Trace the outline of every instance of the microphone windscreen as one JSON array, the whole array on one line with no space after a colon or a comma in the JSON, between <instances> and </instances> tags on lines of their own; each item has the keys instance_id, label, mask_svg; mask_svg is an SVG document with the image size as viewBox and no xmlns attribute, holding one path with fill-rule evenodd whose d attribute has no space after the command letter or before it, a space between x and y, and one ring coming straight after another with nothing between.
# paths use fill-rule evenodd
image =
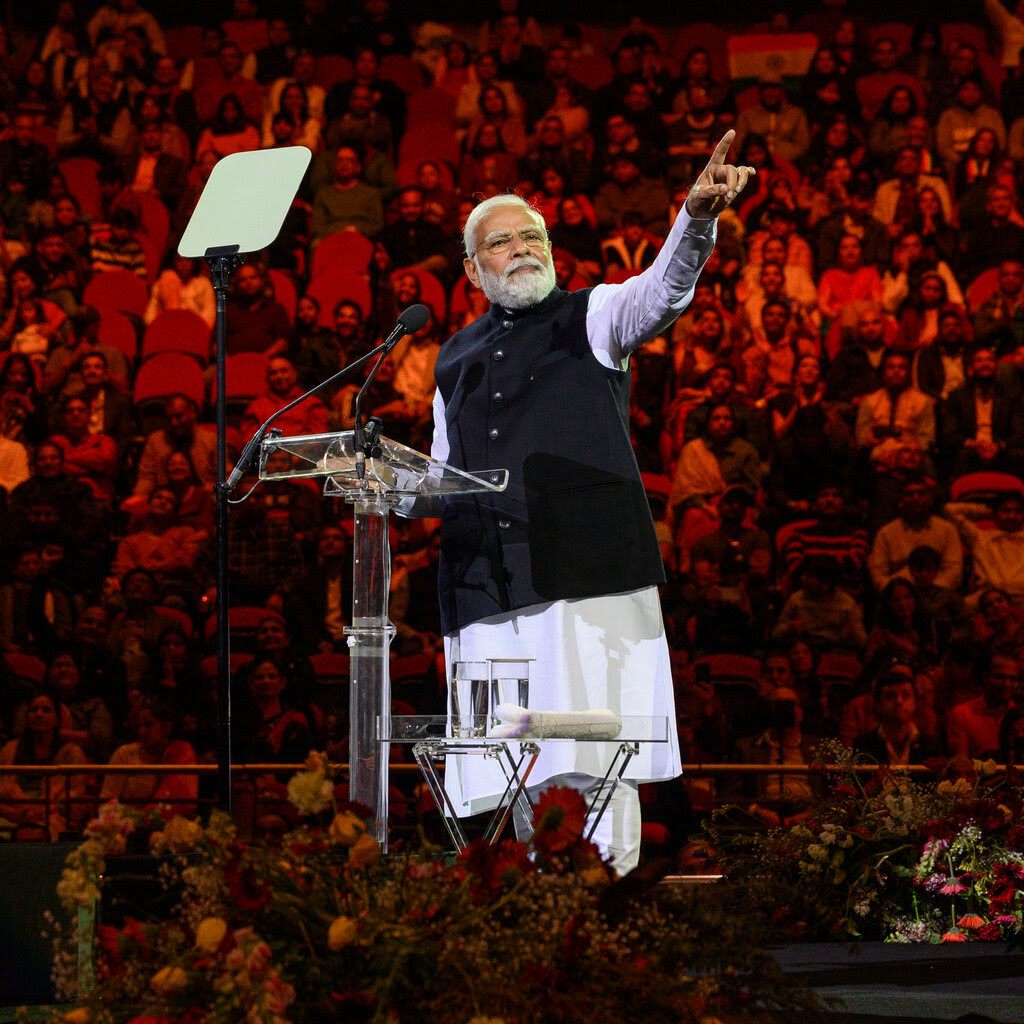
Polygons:
<instances>
[{"instance_id":1,"label":"microphone windscreen","mask_svg":"<svg viewBox=\"0 0 1024 1024\"><path fill-rule=\"evenodd\" d=\"M427 323L430 318L430 311L427 306L420 304L414 304L403 311L398 318L398 322L405 328L406 333L412 334L422 329Z\"/></svg>"}]
</instances>

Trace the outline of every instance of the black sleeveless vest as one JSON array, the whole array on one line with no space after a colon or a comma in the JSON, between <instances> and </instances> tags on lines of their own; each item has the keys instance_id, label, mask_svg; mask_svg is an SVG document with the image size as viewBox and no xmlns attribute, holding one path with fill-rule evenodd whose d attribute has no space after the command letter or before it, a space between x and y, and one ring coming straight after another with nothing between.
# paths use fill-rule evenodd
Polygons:
<instances>
[{"instance_id":1,"label":"black sleeveless vest","mask_svg":"<svg viewBox=\"0 0 1024 1024\"><path fill-rule=\"evenodd\" d=\"M504 492L446 499L442 520L439 587L442 624L445 634L483 618L543 602L623 592L664 582L662 563L650 511L629 438L628 415L630 373L602 367L591 350L585 331L589 289L571 294L556 290L530 310L510 314L498 307L453 336L441 349L434 374L444 402L451 465L470 472L509 469L509 485Z\"/></svg>"}]
</instances>

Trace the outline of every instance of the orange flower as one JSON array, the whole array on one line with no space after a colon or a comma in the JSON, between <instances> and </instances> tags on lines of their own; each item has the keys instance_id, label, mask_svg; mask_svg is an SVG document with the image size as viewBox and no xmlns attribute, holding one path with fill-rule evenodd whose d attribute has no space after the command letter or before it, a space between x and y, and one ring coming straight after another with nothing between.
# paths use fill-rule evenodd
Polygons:
<instances>
[{"instance_id":1,"label":"orange flower","mask_svg":"<svg viewBox=\"0 0 1024 1024\"><path fill-rule=\"evenodd\" d=\"M968 941L967 935L962 931L955 929L951 929L951 930L943 934L941 938L941 942L964 942Z\"/></svg>"},{"instance_id":2,"label":"orange flower","mask_svg":"<svg viewBox=\"0 0 1024 1024\"><path fill-rule=\"evenodd\" d=\"M565 787L551 787L541 794L534 808L533 823L535 831L534 843L538 850L548 854L564 850L582 837L586 819L586 804L580 793L573 789Z\"/></svg>"},{"instance_id":3,"label":"orange flower","mask_svg":"<svg viewBox=\"0 0 1024 1024\"><path fill-rule=\"evenodd\" d=\"M976 914L968 914L962 916L957 922L958 928L965 929L969 931L975 931L983 927L986 922L983 917Z\"/></svg>"}]
</instances>

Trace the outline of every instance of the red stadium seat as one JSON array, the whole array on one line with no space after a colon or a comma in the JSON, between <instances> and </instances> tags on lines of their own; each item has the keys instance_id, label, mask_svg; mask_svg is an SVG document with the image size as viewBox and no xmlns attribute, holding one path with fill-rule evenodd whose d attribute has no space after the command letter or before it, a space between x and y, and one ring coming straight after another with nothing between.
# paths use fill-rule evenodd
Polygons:
<instances>
[{"instance_id":1,"label":"red stadium seat","mask_svg":"<svg viewBox=\"0 0 1024 1024\"><path fill-rule=\"evenodd\" d=\"M225 398L240 414L246 404L266 390L266 372L268 361L266 354L255 352L245 352L227 356L225 363Z\"/></svg>"},{"instance_id":2,"label":"red stadium seat","mask_svg":"<svg viewBox=\"0 0 1024 1024\"><path fill-rule=\"evenodd\" d=\"M204 658L200 662L200 670L204 678L211 682L216 682L219 668L219 657L215 654ZM249 663L254 659L251 653L231 651L229 658L229 670L232 677L243 666Z\"/></svg>"},{"instance_id":3,"label":"red stadium seat","mask_svg":"<svg viewBox=\"0 0 1024 1024\"><path fill-rule=\"evenodd\" d=\"M615 71L614 65L608 57L597 54L582 54L574 57L570 60L569 73L571 78L583 84L587 89L595 90L610 83L614 77Z\"/></svg>"},{"instance_id":4,"label":"red stadium seat","mask_svg":"<svg viewBox=\"0 0 1024 1024\"><path fill-rule=\"evenodd\" d=\"M450 132L439 132L436 124L412 125L402 138L398 150L398 163L419 162L426 160L443 161L454 167L458 166L460 159L459 144L454 134Z\"/></svg>"},{"instance_id":5,"label":"red stadium seat","mask_svg":"<svg viewBox=\"0 0 1024 1024\"><path fill-rule=\"evenodd\" d=\"M379 71L379 77L397 85L408 95L423 87L424 81L423 73L419 65L409 57L401 54L385 54L381 59Z\"/></svg>"},{"instance_id":6,"label":"red stadium seat","mask_svg":"<svg viewBox=\"0 0 1024 1024\"><path fill-rule=\"evenodd\" d=\"M408 97L408 119L410 124L433 124L439 129L453 130L455 126L455 99L447 91L435 86L428 86L416 90Z\"/></svg>"},{"instance_id":7,"label":"red stadium seat","mask_svg":"<svg viewBox=\"0 0 1024 1024\"><path fill-rule=\"evenodd\" d=\"M338 685L348 681L350 670L350 657L347 653L319 653L311 656L310 659L317 682L326 685Z\"/></svg>"},{"instance_id":8,"label":"red stadium seat","mask_svg":"<svg viewBox=\"0 0 1024 1024\"><path fill-rule=\"evenodd\" d=\"M761 664L757 658L744 655L723 653L707 655L696 660L689 669L695 674L699 666L707 666L710 671L711 683L718 685L748 685L756 688L761 676Z\"/></svg>"},{"instance_id":9,"label":"red stadium seat","mask_svg":"<svg viewBox=\"0 0 1024 1024\"><path fill-rule=\"evenodd\" d=\"M209 362L210 353L211 330L200 316L190 310L165 310L144 331L141 348L141 359L145 360L162 352L178 352L194 357L203 367Z\"/></svg>"},{"instance_id":10,"label":"red stadium seat","mask_svg":"<svg viewBox=\"0 0 1024 1024\"><path fill-rule=\"evenodd\" d=\"M361 274L366 274L374 251L374 243L358 231L340 231L325 237L313 251L311 278L316 279L320 274L337 269L346 269Z\"/></svg>"},{"instance_id":11,"label":"red stadium seat","mask_svg":"<svg viewBox=\"0 0 1024 1024\"><path fill-rule=\"evenodd\" d=\"M25 652L4 652L3 659L6 670L19 679L33 684L40 685L44 683L46 674L46 663L41 659Z\"/></svg>"},{"instance_id":12,"label":"red stadium seat","mask_svg":"<svg viewBox=\"0 0 1024 1024\"><path fill-rule=\"evenodd\" d=\"M999 267L991 267L982 272L968 284L965 290L965 297L968 308L972 313L976 313L980 306L999 289Z\"/></svg>"},{"instance_id":13,"label":"red stadium seat","mask_svg":"<svg viewBox=\"0 0 1024 1024\"><path fill-rule=\"evenodd\" d=\"M857 681L863 672L863 663L854 655L834 652L822 654L817 667L817 675L822 682L835 683L843 683L853 686Z\"/></svg>"},{"instance_id":14,"label":"red stadium seat","mask_svg":"<svg viewBox=\"0 0 1024 1024\"><path fill-rule=\"evenodd\" d=\"M320 305L319 324L333 329L334 323L334 308L341 299L348 299L358 304L365 320L368 316L372 306L372 301L369 284L364 277L344 267L337 268L333 267L314 277L306 289L306 293L314 297Z\"/></svg>"},{"instance_id":15,"label":"red stadium seat","mask_svg":"<svg viewBox=\"0 0 1024 1024\"><path fill-rule=\"evenodd\" d=\"M191 639L194 633L195 625L188 613L182 609L166 606L156 606L154 610L157 614L171 622L182 631L187 638Z\"/></svg>"},{"instance_id":16,"label":"red stadium seat","mask_svg":"<svg viewBox=\"0 0 1024 1024\"><path fill-rule=\"evenodd\" d=\"M879 39L886 38L892 39L896 44L900 56L909 53L913 30L913 26L908 22L887 21L869 27L867 34L869 43L873 46Z\"/></svg>"},{"instance_id":17,"label":"red stadium seat","mask_svg":"<svg viewBox=\"0 0 1024 1024\"><path fill-rule=\"evenodd\" d=\"M329 91L333 85L351 80L354 75L354 69L351 60L345 57L334 54L322 54L317 59L316 82L325 89Z\"/></svg>"},{"instance_id":18,"label":"red stadium seat","mask_svg":"<svg viewBox=\"0 0 1024 1024\"><path fill-rule=\"evenodd\" d=\"M229 609L228 614L229 630L232 646L238 645L238 649L245 653L252 653L259 624L275 614L264 607L258 606L239 605ZM206 642L210 644L216 636L218 620L215 613L207 619L203 627L203 635Z\"/></svg>"},{"instance_id":19,"label":"red stadium seat","mask_svg":"<svg viewBox=\"0 0 1024 1024\"><path fill-rule=\"evenodd\" d=\"M69 157L59 161L58 168L66 183L70 194L77 200L83 213L98 220L103 217L102 199L97 176L100 165L98 161L88 157Z\"/></svg>"},{"instance_id":20,"label":"red stadium seat","mask_svg":"<svg viewBox=\"0 0 1024 1024\"><path fill-rule=\"evenodd\" d=\"M179 353L165 352L151 357L138 369L133 388L132 397L143 426L148 417L153 417L158 423L162 418L163 401L171 394L178 393L185 394L202 408L205 396L205 382L202 369L193 357Z\"/></svg>"},{"instance_id":21,"label":"red stadium seat","mask_svg":"<svg viewBox=\"0 0 1024 1024\"><path fill-rule=\"evenodd\" d=\"M135 315L141 318L144 314L148 303L148 290L143 279L131 271L118 269L96 274L92 277L85 289L83 296L83 303L94 307L102 314L107 309Z\"/></svg>"},{"instance_id":22,"label":"red stadium seat","mask_svg":"<svg viewBox=\"0 0 1024 1024\"><path fill-rule=\"evenodd\" d=\"M981 471L960 476L951 482L950 489L950 497L952 501L982 501L991 500L997 495L1009 492L1024 495L1024 481L1012 474L992 471Z\"/></svg>"},{"instance_id":23,"label":"red stadium seat","mask_svg":"<svg viewBox=\"0 0 1024 1024\"><path fill-rule=\"evenodd\" d=\"M98 341L118 350L134 365L138 357L138 342L134 325L124 314L115 310L108 309L102 311L98 331Z\"/></svg>"}]
</instances>

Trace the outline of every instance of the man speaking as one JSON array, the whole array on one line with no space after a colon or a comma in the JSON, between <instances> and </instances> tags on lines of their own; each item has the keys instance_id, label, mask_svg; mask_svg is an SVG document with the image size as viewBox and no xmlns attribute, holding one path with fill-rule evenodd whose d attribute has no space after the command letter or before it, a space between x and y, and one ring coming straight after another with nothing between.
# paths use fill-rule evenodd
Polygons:
<instances>
[{"instance_id":1,"label":"man speaking","mask_svg":"<svg viewBox=\"0 0 1024 1024\"><path fill-rule=\"evenodd\" d=\"M476 206L465 225L465 273L492 303L489 313L456 334L442 347L436 363L432 457L469 472L488 467L509 469L506 491L446 499L442 514L439 592L447 661L531 658L530 708L539 710L582 711L609 707L619 715L664 716L669 720L670 743L642 744L624 782L619 784L594 837L622 875L638 862L641 821L636 784L680 774L670 664L656 587L665 580L655 531L628 434L629 353L669 327L690 302L698 273L715 245L715 217L740 194L753 170L724 163L734 132L725 134L692 190L653 266L621 285L602 285L570 294L557 289L550 245L542 217L516 195L498 195ZM531 777L531 793L552 785L570 785L592 799L608 766L602 743L546 743ZM450 758L445 784L456 807L468 815L494 807L506 785L490 758Z\"/></svg>"}]
</instances>

